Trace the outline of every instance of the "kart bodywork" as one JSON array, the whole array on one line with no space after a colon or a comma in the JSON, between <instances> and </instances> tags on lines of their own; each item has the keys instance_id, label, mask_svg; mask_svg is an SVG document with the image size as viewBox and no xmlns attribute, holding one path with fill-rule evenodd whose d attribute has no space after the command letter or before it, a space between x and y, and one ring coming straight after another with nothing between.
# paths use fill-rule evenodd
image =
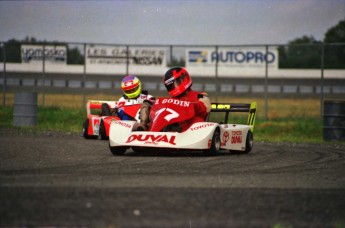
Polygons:
<instances>
[{"instance_id":1,"label":"kart bodywork","mask_svg":"<svg viewBox=\"0 0 345 228\"><path fill-rule=\"evenodd\" d=\"M112 115L111 111L119 107L117 101L89 100L86 105L87 118L84 122L83 127L83 134L84 138L89 139L96 139L100 136L101 139L105 140L109 138L109 131L110 125L112 121L117 121L121 120L116 114ZM133 100L127 105L122 107L125 113L133 119L133 120L138 119L138 114L141 104ZM106 104L108 106L103 106Z\"/></svg>"},{"instance_id":2,"label":"kart bodywork","mask_svg":"<svg viewBox=\"0 0 345 228\"><path fill-rule=\"evenodd\" d=\"M84 138L89 139L97 139L100 135L101 139L108 139L109 133L109 128L112 121L112 120L116 121L121 119L120 118L116 116L110 116L109 113L106 117L101 115L102 109L102 104L108 104L109 108L113 109L117 107L117 102L115 101L90 100L88 100L86 105L87 117L88 118L84 121L83 128L83 134Z\"/></svg>"},{"instance_id":3,"label":"kart bodywork","mask_svg":"<svg viewBox=\"0 0 345 228\"><path fill-rule=\"evenodd\" d=\"M127 149L132 148L133 150L145 148L151 148L151 150L163 148L190 150L200 150L209 155L214 155L218 154L220 150L241 151L249 153L253 146L253 135L257 104L253 102L249 104L221 103L213 103L210 114L217 112L221 112L225 113L224 122L217 123L215 122L208 122L209 117L203 122L199 122L192 124L185 132L179 132L176 126L181 122L190 119L194 114L193 102L181 101L177 99L167 98L159 98L153 106L150 113L151 119L151 125L148 131L134 131L135 121L113 121L110 127L109 142L110 151L115 155L121 155L125 153ZM248 112L247 124L229 124L227 123L230 112Z\"/></svg>"}]
</instances>

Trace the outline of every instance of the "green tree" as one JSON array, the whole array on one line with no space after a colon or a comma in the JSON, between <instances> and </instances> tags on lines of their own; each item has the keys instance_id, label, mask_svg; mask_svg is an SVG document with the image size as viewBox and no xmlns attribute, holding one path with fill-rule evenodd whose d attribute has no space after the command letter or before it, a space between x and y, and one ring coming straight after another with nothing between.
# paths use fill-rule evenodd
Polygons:
<instances>
[{"instance_id":1,"label":"green tree","mask_svg":"<svg viewBox=\"0 0 345 228\"><path fill-rule=\"evenodd\" d=\"M180 66L183 67L185 66L185 62L184 58L181 57L179 60L174 57L173 57L170 63L168 63L168 67Z\"/></svg>"},{"instance_id":2,"label":"green tree","mask_svg":"<svg viewBox=\"0 0 345 228\"><path fill-rule=\"evenodd\" d=\"M341 69L345 69L345 20L343 20L333 27L330 28L325 34L324 42L325 44L325 68Z\"/></svg>"},{"instance_id":3,"label":"green tree","mask_svg":"<svg viewBox=\"0 0 345 228\"><path fill-rule=\"evenodd\" d=\"M37 43L37 42L36 38L32 37L29 37L27 35L23 41L24 42L33 43Z\"/></svg>"},{"instance_id":4,"label":"green tree","mask_svg":"<svg viewBox=\"0 0 345 228\"><path fill-rule=\"evenodd\" d=\"M84 63L84 56L82 55L77 47L70 49L68 47L67 52L67 64L78 64L83 65Z\"/></svg>"},{"instance_id":5,"label":"green tree","mask_svg":"<svg viewBox=\"0 0 345 228\"><path fill-rule=\"evenodd\" d=\"M4 44L5 46L5 54L6 62L15 63L20 63L21 61L21 42L18 41L14 39L11 39ZM2 62L3 60L3 56L2 54L1 58ZM1 52L2 53L3 53L3 46Z\"/></svg>"},{"instance_id":6,"label":"green tree","mask_svg":"<svg viewBox=\"0 0 345 228\"><path fill-rule=\"evenodd\" d=\"M321 57L320 59L321 51L321 42L316 40L313 36L304 36L289 42L287 46L281 46L278 48L279 52L279 67L282 68L307 69L319 69L321 66Z\"/></svg>"},{"instance_id":7,"label":"green tree","mask_svg":"<svg viewBox=\"0 0 345 228\"><path fill-rule=\"evenodd\" d=\"M341 21L338 24L333 27L330 28L325 34L324 42L327 43L345 43L345 19Z\"/></svg>"}]
</instances>

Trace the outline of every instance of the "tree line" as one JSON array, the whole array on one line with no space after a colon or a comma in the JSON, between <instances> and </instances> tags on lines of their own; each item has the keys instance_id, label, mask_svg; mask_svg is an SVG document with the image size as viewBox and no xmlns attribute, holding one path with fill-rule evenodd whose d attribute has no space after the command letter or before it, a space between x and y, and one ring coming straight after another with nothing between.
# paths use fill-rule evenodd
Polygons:
<instances>
[{"instance_id":1,"label":"tree line","mask_svg":"<svg viewBox=\"0 0 345 228\"><path fill-rule=\"evenodd\" d=\"M84 64L84 56L80 51L78 47L72 47L71 49L67 43L55 41L49 42L51 41L38 41L36 38L27 36L22 40L11 39L6 42L5 43L5 54L4 52L4 48L0 46L0 61L3 62L4 58L6 58L6 62L11 63L19 63L22 61L21 50L21 45L24 44L50 45L55 46L66 46L67 52L67 64L75 64L80 65Z\"/></svg>"},{"instance_id":2,"label":"tree line","mask_svg":"<svg viewBox=\"0 0 345 228\"><path fill-rule=\"evenodd\" d=\"M345 69L345 19L334 26L328 29L324 37L324 41L318 41L312 36L303 36L278 47L279 59L279 69L320 69L322 66L326 69ZM67 52L67 64L84 64L84 56L78 47L70 47L67 43L55 41L50 42L44 41L39 41L35 38L31 37L26 37L25 39L21 40L12 39L5 42L5 54L3 45L0 48L0 60L2 63L5 57L7 62L21 63L21 44L38 44L66 46ZM174 57L170 61L169 66L177 66L175 65L185 66L185 62L184 58L178 59Z\"/></svg>"},{"instance_id":3,"label":"tree line","mask_svg":"<svg viewBox=\"0 0 345 228\"><path fill-rule=\"evenodd\" d=\"M323 64L325 69L345 69L345 19L326 31L323 42L317 40L311 36L304 36L296 39L290 42L285 46L281 46L278 48L279 56L279 68L301 68L320 69ZM321 58L322 54L324 57L323 63Z\"/></svg>"}]
</instances>

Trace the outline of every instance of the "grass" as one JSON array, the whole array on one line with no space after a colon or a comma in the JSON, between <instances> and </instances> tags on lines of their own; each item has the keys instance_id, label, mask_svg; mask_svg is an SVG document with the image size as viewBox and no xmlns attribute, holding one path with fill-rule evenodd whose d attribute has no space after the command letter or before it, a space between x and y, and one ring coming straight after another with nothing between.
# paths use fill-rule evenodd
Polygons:
<instances>
[{"instance_id":1,"label":"grass","mask_svg":"<svg viewBox=\"0 0 345 228\"><path fill-rule=\"evenodd\" d=\"M40 130L53 130L60 131L77 132L81 132L82 128L82 124L86 117L85 111L80 109L76 109L59 107L38 107L38 113L37 117L38 119L38 123L37 127L32 127L33 129ZM9 128L13 127L13 107L5 107L0 110L0 127L5 127ZM24 128L29 128L28 126Z\"/></svg>"},{"instance_id":2,"label":"grass","mask_svg":"<svg viewBox=\"0 0 345 228\"><path fill-rule=\"evenodd\" d=\"M320 101L317 99L270 99L268 103L268 120L265 120L264 103L264 99L257 99L258 109L254 133L255 140L269 142L289 142L300 143L304 142L313 143L323 143L322 135L323 131L322 120L320 113ZM62 95L46 94L44 98L44 107L42 106L43 100L41 95L38 96L38 126L34 129L41 130L51 130L75 132L82 132L82 124L86 117L86 113L82 95ZM12 127L13 119L13 94L6 94L6 107L0 109L0 127ZM245 113L237 113L230 116L229 123L245 123L247 116ZM217 102L247 103L253 100L248 98L232 98L220 97ZM84 99L109 100L115 100L119 97L101 94L87 95ZM220 121L221 116L211 115L211 120Z\"/></svg>"},{"instance_id":3,"label":"grass","mask_svg":"<svg viewBox=\"0 0 345 228\"><path fill-rule=\"evenodd\" d=\"M289 119L280 119L273 121L258 121L255 131L255 133L260 132L256 138L262 141L278 141L302 143L304 142L313 143L319 143L323 141L322 136L322 124L320 120L313 118L293 119Z\"/></svg>"}]
</instances>

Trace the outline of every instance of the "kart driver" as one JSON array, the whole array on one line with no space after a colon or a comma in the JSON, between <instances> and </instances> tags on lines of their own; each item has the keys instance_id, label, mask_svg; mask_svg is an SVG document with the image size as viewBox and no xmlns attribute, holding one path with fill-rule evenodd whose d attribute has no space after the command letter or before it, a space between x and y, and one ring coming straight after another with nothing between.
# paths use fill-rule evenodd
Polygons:
<instances>
[{"instance_id":1,"label":"kart driver","mask_svg":"<svg viewBox=\"0 0 345 228\"><path fill-rule=\"evenodd\" d=\"M122 120L128 120L132 119L132 118L124 113L123 108L124 106L134 104L142 103L142 105L140 109L140 113L142 110L146 110L145 106L147 106L149 101L153 101L155 99L153 96L149 95L147 91L143 91L142 88L140 80L135 76L131 75L130 75L123 78L121 84L121 88L124 94L119 100L118 107L118 115L121 119ZM149 115L148 112L147 115ZM143 115L142 113L141 116ZM147 123L142 123L145 124Z\"/></svg>"},{"instance_id":2,"label":"kart driver","mask_svg":"<svg viewBox=\"0 0 345 228\"><path fill-rule=\"evenodd\" d=\"M195 91L191 89L192 84L192 80L188 72L184 68L178 67L173 67L166 72L164 78L164 84L167 90L170 97L182 100L185 100L194 103L195 112L195 116L190 120L184 122L180 122L179 124L182 132L188 129L193 123L205 121L207 116L211 109L211 104L209 99L206 93L200 92ZM149 104L145 107L147 115L147 120L145 120L146 116L144 117L140 116L141 120L145 125L138 126L137 130L147 130L149 121L148 119L148 115L151 105Z\"/></svg>"},{"instance_id":3,"label":"kart driver","mask_svg":"<svg viewBox=\"0 0 345 228\"><path fill-rule=\"evenodd\" d=\"M143 90L142 91L142 86L140 81L139 78L133 75L128 75L123 78L121 82L121 88L123 92L123 96L118 100L118 106L112 113L113 115L117 115L121 120L133 120L133 118L125 113L124 111L124 107L128 105L138 104L142 104L141 108L139 109L142 110L143 108L142 114L139 116L143 116L144 121L148 121L148 118L145 118L145 114L150 115L145 111L147 110L146 106L150 104L155 98L151 95L149 95L147 91ZM105 108L105 109L109 109L109 106L106 104L102 104L102 110ZM145 125L148 123L144 122L141 124Z\"/></svg>"},{"instance_id":4,"label":"kart driver","mask_svg":"<svg viewBox=\"0 0 345 228\"><path fill-rule=\"evenodd\" d=\"M188 129L193 123L205 121L207 116L211 109L211 103L206 93L202 92L193 91L191 87L192 85L192 80L187 70L181 67L173 67L167 71L164 77L164 83L167 90L170 96L177 99L184 100L195 103L194 107L195 111L195 115L192 120L180 123L181 130L182 132Z\"/></svg>"}]
</instances>

